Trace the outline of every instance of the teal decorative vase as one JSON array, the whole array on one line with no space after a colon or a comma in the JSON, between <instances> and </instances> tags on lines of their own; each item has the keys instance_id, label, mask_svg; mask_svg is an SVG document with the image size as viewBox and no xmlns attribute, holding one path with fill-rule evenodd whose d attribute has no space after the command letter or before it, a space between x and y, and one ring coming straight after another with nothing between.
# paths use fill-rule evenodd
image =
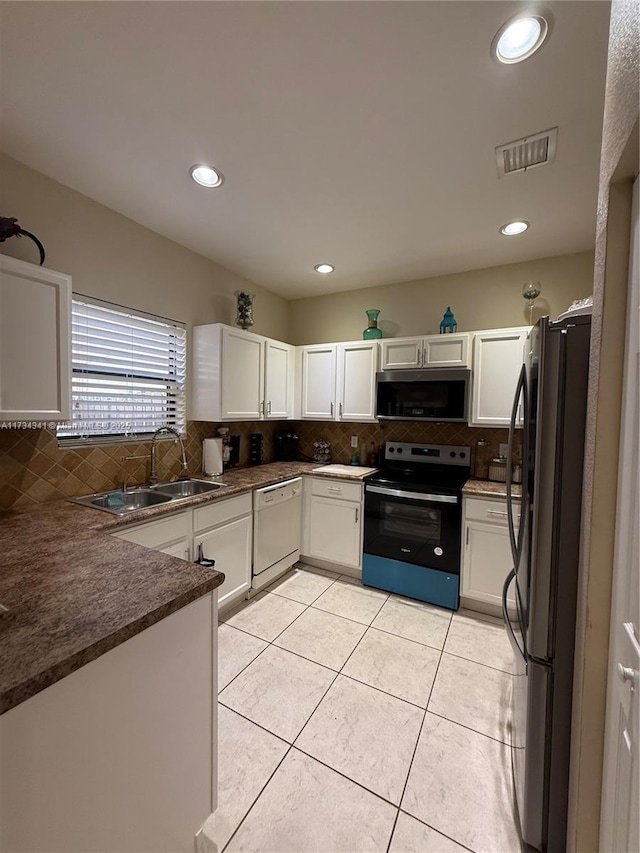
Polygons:
<instances>
[{"instance_id":1,"label":"teal decorative vase","mask_svg":"<svg viewBox=\"0 0 640 853\"><path fill-rule=\"evenodd\" d=\"M377 321L380 311L379 309L367 309L366 312L368 320L368 325L363 334L363 339L366 340L378 339L382 338L382 332L377 325Z\"/></svg>"}]
</instances>

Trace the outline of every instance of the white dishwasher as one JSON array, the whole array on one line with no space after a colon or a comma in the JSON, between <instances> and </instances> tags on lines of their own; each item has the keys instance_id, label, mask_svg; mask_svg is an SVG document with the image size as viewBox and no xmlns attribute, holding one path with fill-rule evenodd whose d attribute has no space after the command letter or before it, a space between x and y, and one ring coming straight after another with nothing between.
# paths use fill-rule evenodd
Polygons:
<instances>
[{"instance_id":1,"label":"white dishwasher","mask_svg":"<svg viewBox=\"0 0 640 853\"><path fill-rule=\"evenodd\" d=\"M258 590L269 584L294 564L299 559L301 535L302 479L298 477L274 485L259 489L254 492L254 519L252 588Z\"/></svg>"}]
</instances>

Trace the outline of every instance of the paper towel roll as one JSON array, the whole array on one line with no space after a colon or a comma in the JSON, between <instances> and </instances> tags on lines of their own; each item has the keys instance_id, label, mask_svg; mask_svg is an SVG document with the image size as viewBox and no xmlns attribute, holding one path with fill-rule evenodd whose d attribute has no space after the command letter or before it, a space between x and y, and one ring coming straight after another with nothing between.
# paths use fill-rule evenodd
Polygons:
<instances>
[{"instance_id":1,"label":"paper towel roll","mask_svg":"<svg viewBox=\"0 0 640 853\"><path fill-rule=\"evenodd\" d=\"M222 438L208 438L203 440L203 474L212 476L223 473L223 442Z\"/></svg>"}]
</instances>

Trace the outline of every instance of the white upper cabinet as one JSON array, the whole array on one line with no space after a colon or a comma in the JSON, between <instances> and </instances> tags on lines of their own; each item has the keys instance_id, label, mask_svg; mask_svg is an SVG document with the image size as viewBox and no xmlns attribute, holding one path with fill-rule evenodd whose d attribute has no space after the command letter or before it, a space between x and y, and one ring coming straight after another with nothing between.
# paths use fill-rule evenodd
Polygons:
<instances>
[{"instance_id":1,"label":"white upper cabinet","mask_svg":"<svg viewBox=\"0 0 640 853\"><path fill-rule=\"evenodd\" d=\"M222 324L212 324L193 327L193 360L192 413L193 419L206 421L284 419L293 417L294 348L287 344Z\"/></svg>"},{"instance_id":2,"label":"white upper cabinet","mask_svg":"<svg viewBox=\"0 0 640 853\"><path fill-rule=\"evenodd\" d=\"M524 347L529 327L491 330L475 333L473 344L473 380L471 426L509 426L516 387L524 359Z\"/></svg>"},{"instance_id":3,"label":"white upper cabinet","mask_svg":"<svg viewBox=\"0 0 640 853\"><path fill-rule=\"evenodd\" d=\"M63 421L71 418L71 306L72 284L69 276L0 254L0 421Z\"/></svg>"},{"instance_id":4,"label":"white upper cabinet","mask_svg":"<svg viewBox=\"0 0 640 853\"><path fill-rule=\"evenodd\" d=\"M378 361L378 346L376 342L364 341L358 343L338 344L338 379L337 384L338 406L338 419L348 421L375 421L375 377Z\"/></svg>"},{"instance_id":5,"label":"white upper cabinet","mask_svg":"<svg viewBox=\"0 0 640 853\"><path fill-rule=\"evenodd\" d=\"M301 347L302 400L301 405L301 418L314 420L375 421L375 374L377 369L379 348L376 341L358 341L345 343Z\"/></svg>"},{"instance_id":6,"label":"white upper cabinet","mask_svg":"<svg viewBox=\"0 0 640 853\"><path fill-rule=\"evenodd\" d=\"M264 339L250 333L228 327L222 327L222 376L221 399L221 418L235 420L259 420L264 413Z\"/></svg>"},{"instance_id":7,"label":"white upper cabinet","mask_svg":"<svg viewBox=\"0 0 640 853\"><path fill-rule=\"evenodd\" d=\"M270 419L285 419L291 416L293 404L293 394L294 360L295 348L287 344L278 341L267 339L265 343L265 418Z\"/></svg>"},{"instance_id":8,"label":"white upper cabinet","mask_svg":"<svg viewBox=\"0 0 640 853\"><path fill-rule=\"evenodd\" d=\"M468 367L470 363L470 333L454 333L430 336L424 338L422 367Z\"/></svg>"},{"instance_id":9,"label":"white upper cabinet","mask_svg":"<svg viewBox=\"0 0 640 853\"><path fill-rule=\"evenodd\" d=\"M382 361L381 370L390 370L416 368L421 367L423 343L424 337L414 338L388 339L381 341Z\"/></svg>"},{"instance_id":10,"label":"white upper cabinet","mask_svg":"<svg viewBox=\"0 0 640 853\"><path fill-rule=\"evenodd\" d=\"M382 357L382 370L391 370L432 367L469 367L470 359L470 333L457 333L453 334L432 335L414 338L396 338L381 341Z\"/></svg>"},{"instance_id":11,"label":"white upper cabinet","mask_svg":"<svg viewBox=\"0 0 640 853\"><path fill-rule=\"evenodd\" d=\"M337 346L333 344L302 347L302 397L301 414L302 418L318 420L334 420L336 416L336 380Z\"/></svg>"}]
</instances>

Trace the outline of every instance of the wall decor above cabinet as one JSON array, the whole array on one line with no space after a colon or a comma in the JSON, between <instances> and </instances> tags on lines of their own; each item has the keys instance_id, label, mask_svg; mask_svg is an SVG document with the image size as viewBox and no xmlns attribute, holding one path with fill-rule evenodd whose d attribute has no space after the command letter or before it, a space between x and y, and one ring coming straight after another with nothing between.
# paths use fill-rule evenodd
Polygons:
<instances>
[{"instance_id":1,"label":"wall decor above cabinet","mask_svg":"<svg viewBox=\"0 0 640 853\"><path fill-rule=\"evenodd\" d=\"M293 417L294 359L295 348L287 344L221 324L211 324L193 327L193 364L192 415L194 420L203 421L279 420Z\"/></svg>"}]
</instances>

